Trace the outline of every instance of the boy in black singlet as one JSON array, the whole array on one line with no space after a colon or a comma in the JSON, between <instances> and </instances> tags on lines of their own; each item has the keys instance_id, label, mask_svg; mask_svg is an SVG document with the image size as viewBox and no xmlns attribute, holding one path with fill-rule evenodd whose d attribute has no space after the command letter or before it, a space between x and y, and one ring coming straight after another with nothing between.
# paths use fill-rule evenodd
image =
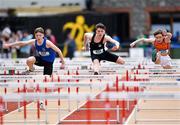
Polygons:
<instances>
[{"instance_id":1,"label":"boy in black singlet","mask_svg":"<svg viewBox=\"0 0 180 125\"><path fill-rule=\"evenodd\" d=\"M105 46L106 42L110 42L115 44L115 46L110 50L115 51L119 49L119 42L113 39L109 36L105 34L106 27L101 23L98 23L96 26L95 33L85 33L84 38L84 45L83 49L86 50L87 50L86 45L88 43L90 43L90 50L92 62L93 62L94 74L97 75L99 74L100 62L102 60L106 60L112 62L114 62L118 64L123 64L126 62L121 57L114 54L110 53L109 52L105 50Z\"/></svg>"}]
</instances>

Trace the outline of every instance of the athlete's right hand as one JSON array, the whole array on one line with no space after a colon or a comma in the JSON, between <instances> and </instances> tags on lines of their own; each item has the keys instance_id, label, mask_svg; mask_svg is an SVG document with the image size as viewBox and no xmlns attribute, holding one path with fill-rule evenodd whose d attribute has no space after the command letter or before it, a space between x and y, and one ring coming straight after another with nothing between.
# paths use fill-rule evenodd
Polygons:
<instances>
[{"instance_id":1,"label":"athlete's right hand","mask_svg":"<svg viewBox=\"0 0 180 125\"><path fill-rule=\"evenodd\" d=\"M130 44L130 46L131 48L135 46L135 42L134 42Z\"/></svg>"},{"instance_id":2,"label":"athlete's right hand","mask_svg":"<svg viewBox=\"0 0 180 125\"><path fill-rule=\"evenodd\" d=\"M87 50L86 47L83 46L82 49L82 51L86 51Z\"/></svg>"},{"instance_id":3,"label":"athlete's right hand","mask_svg":"<svg viewBox=\"0 0 180 125\"><path fill-rule=\"evenodd\" d=\"M64 69L65 67L65 62L61 63L60 69Z\"/></svg>"},{"instance_id":4,"label":"athlete's right hand","mask_svg":"<svg viewBox=\"0 0 180 125\"><path fill-rule=\"evenodd\" d=\"M10 45L5 43L3 43L3 48L6 49L10 48Z\"/></svg>"}]
</instances>

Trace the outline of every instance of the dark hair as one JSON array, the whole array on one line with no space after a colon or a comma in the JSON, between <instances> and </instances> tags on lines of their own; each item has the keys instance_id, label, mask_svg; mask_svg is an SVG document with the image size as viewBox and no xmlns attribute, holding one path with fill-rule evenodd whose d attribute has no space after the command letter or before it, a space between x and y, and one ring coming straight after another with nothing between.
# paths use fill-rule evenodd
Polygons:
<instances>
[{"instance_id":1,"label":"dark hair","mask_svg":"<svg viewBox=\"0 0 180 125\"><path fill-rule=\"evenodd\" d=\"M163 31L160 29L156 31L152 34L155 36L159 34L162 34Z\"/></svg>"},{"instance_id":2,"label":"dark hair","mask_svg":"<svg viewBox=\"0 0 180 125\"><path fill-rule=\"evenodd\" d=\"M39 32L43 34L44 34L44 29L41 27L39 27L34 30L34 34L38 33Z\"/></svg>"},{"instance_id":3,"label":"dark hair","mask_svg":"<svg viewBox=\"0 0 180 125\"><path fill-rule=\"evenodd\" d=\"M96 31L98 27L99 28L106 30L106 26L104 24L100 23L99 23L97 24L96 24L95 29Z\"/></svg>"}]
</instances>

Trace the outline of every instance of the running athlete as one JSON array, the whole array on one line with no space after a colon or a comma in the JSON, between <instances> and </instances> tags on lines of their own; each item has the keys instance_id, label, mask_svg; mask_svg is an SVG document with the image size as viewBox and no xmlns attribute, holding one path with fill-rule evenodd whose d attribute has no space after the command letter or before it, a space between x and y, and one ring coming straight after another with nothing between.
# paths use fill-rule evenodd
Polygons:
<instances>
[{"instance_id":1,"label":"running athlete","mask_svg":"<svg viewBox=\"0 0 180 125\"><path fill-rule=\"evenodd\" d=\"M115 51L119 49L119 42L113 39L109 36L105 34L105 32L106 28L104 24L100 23L98 23L95 28L95 33L85 33L84 38L84 45L83 49L86 50L87 50L87 44L90 44L90 50L91 58L93 63L94 75L98 75L99 73L100 66L100 62L101 60L105 60L117 63L118 64L123 64L126 62L121 57L114 54L110 53L109 52L105 50L105 46L107 42L110 42L115 44L115 46L110 50Z\"/></svg>"},{"instance_id":2,"label":"running athlete","mask_svg":"<svg viewBox=\"0 0 180 125\"><path fill-rule=\"evenodd\" d=\"M43 66L44 68L43 74L46 75L52 75L53 69L53 63L55 59L56 55L56 51L61 59L61 68L63 68L65 63L61 50L55 45L50 41L45 38L44 35L44 29L41 27L39 27L34 30L35 39L33 39L23 42L25 41L19 41L12 43L8 44L4 44L3 47L6 48L17 46L23 46L35 44L34 45L37 52L37 56L32 56L28 58L26 62L29 69L25 72L22 74L29 74L29 73L34 71L35 68L33 66L34 64L39 66Z\"/></svg>"},{"instance_id":3,"label":"running athlete","mask_svg":"<svg viewBox=\"0 0 180 125\"><path fill-rule=\"evenodd\" d=\"M141 38L137 40L130 44L131 48L132 47L136 46L134 45L140 42L145 42L152 43L155 49L153 50L152 55L152 61L156 63L154 64L159 64L165 69L170 69L172 68L171 59L169 55L169 52L171 40L172 35L171 33L166 31L167 30L163 30L159 29L160 30L155 31L153 35L154 35L155 38Z\"/></svg>"}]
</instances>

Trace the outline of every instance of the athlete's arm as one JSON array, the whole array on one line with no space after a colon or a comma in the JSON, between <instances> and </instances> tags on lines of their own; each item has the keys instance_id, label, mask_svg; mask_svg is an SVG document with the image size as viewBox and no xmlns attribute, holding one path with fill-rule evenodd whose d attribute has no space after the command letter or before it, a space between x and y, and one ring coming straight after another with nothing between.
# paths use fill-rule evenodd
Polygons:
<instances>
[{"instance_id":1,"label":"athlete's arm","mask_svg":"<svg viewBox=\"0 0 180 125\"><path fill-rule=\"evenodd\" d=\"M64 58L62 53L60 49L50 41L48 39L46 42L47 46L46 44L47 48L52 48L55 52L59 53L58 54L61 59L61 63L64 64L65 64Z\"/></svg>"},{"instance_id":2,"label":"athlete's arm","mask_svg":"<svg viewBox=\"0 0 180 125\"><path fill-rule=\"evenodd\" d=\"M9 44L5 43L3 44L3 48L7 48L11 47L20 46L32 45L35 41L35 39L30 39L32 40L24 41L17 41L13 43L7 43Z\"/></svg>"},{"instance_id":3,"label":"athlete's arm","mask_svg":"<svg viewBox=\"0 0 180 125\"><path fill-rule=\"evenodd\" d=\"M171 42L172 34L169 32L163 31L163 33L164 39L166 43L170 43Z\"/></svg>"},{"instance_id":4,"label":"athlete's arm","mask_svg":"<svg viewBox=\"0 0 180 125\"><path fill-rule=\"evenodd\" d=\"M131 47L133 47L138 43L140 42L153 43L155 39L153 38L142 38L138 39L130 44Z\"/></svg>"},{"instance_id":5,"label":"athlete's arm","mask_svg":"<svg viewBox=\"0 0 180 125\"><path fill-rule=\"evenodd\" d=\"M87 44L90 43L92 35L92 33L85 33L84 36L84 45L82 49L85 50L87 50Z\"/></svg>"},{"instance_id":6,"label":"athlete's arm","mask_svg":"<svg viewBox=\"0 0 180 125\"><path fill-rule=\"evenodd\" d=\"M117 46L115 46L110 50L113 50L114 51L119 49L120 45L121 44L117 41L113 39L109 36L105 36L106 41L108 41L115 44Z\"/></svg>"}]
</instances>

